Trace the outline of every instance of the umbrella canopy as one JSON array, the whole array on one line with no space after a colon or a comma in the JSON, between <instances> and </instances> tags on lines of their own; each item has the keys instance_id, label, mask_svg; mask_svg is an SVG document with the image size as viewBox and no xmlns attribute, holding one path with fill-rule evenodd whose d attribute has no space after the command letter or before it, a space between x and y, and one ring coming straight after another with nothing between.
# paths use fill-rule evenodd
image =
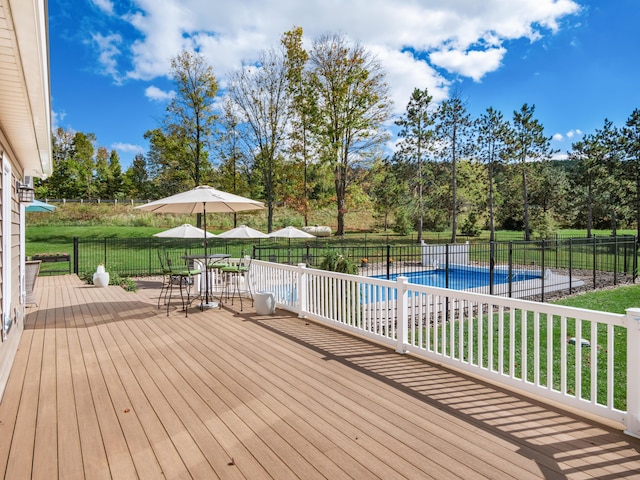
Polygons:
<instances>
[{"instance_id":1,"label":"umbrella canopy","mask_svg":"<svg viewBox=\"0 0 640 480\"><path fill-rule=\"evenodd\" d=\"M263 203L244 197L221 191L208 186L199 186L191 190L158 200L136 207L138 209L160 213L214 213L235 212L255 210L261 210L265 208Z\"/></svg>"},{"instance_id":2,"label":"umbrella canopy","mask_svg":"<svg viewBox=\"0 0 640 480\"><path fill-rule=\"evenodd\" d=\"M268 235L245 225L240 226L235 228L217 235L218 238L248 239L270 238Z\"/></svg>"},{"instance_id":3,"label":"umbrella canopy","mask_svg":"<svg viewBox=\"0 0 640 480\"><path fill-rule=\"evenodd\" d=\"M206 256L207 248L206 223L206 212L234 212L256 210L260 210L265 208L263 203L240 196L221 191L208 186L199 186L194 189L148 203L134 208L159 213L202 213L204 219L203 226L204 250ZM209 306L209 294L208 269L205 267L205 277L207 288L205 288L206 303L201 306Z\"/></svg>"},{"instance_id":4,"label":"umbrella canopy","mask_svg":"<svg viewBox=\"0 0 640 480\"><path fill-rule=\"evenodd\" d=\"M212 238L216 235L193 226L190 224L183 224L183 225L164 231L152 235L156 237L173 238L202 238L206 235L207 238Z\"/></svg>"},{"instance_id":5,"label":"umbrella canopy","mask_svg":"<svg viewBox=\"0 0 640 480\"><path fill-rule=\"evenodd\" d=\"M26 212L53 212L56 208L55 206L38 200L34 200L24 208Z\"/></svg>"},{"instance_id":6,"label":"umbrella canopy","mask_svg":"<svg viewBox=\"0 0 640 480\"><path fill-rule=\"evenodd\" d=\"M272 232L267 236L271 237L286 238L292 239L290 238L314 238L315 236L311 234L296 228L292 226L288 226L279 230Z\"/></svg>"}]
</instances>

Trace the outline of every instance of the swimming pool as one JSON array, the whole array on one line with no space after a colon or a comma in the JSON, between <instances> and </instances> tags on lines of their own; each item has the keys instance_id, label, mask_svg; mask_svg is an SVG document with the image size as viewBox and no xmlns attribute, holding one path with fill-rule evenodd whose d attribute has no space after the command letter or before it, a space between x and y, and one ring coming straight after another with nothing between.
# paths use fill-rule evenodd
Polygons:
<instances>
[{"instance_id":1,"label":"swimming pool","mask_svg":"<svg viewBox=\"0 0 640 480\"><path fill-rule=\"evenodd\" d=\"M490 286L490 273L489 268L483 267L461 266L449 266L448 273L445 268L438 268L421 271L400 273L390 275L389 280L395 280L401 276L407 277L409 282L415 284L460 290L464 290L486 286ZM518 282L528 280L542 278L539 272L524 270L514 270L512 273L512 282ZM503 284L509 282L509 271L504 268L496 268L494 271L494 284ZM372 277L375 278L387 279L386 274Z\"/></svg>"}]
</instances>

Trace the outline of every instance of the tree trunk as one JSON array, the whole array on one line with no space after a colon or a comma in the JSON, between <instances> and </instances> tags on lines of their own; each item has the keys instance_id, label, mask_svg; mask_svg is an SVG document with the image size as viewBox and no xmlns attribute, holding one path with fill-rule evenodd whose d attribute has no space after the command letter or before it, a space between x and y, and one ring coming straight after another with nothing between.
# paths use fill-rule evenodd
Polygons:
<instances>
[{"instance_id":1,"label":"tree trunk","mask_svg":"<svg viewBox=\"0 0 640 480\"><path fill-rule=\"evenodd\" d=\"M529 218L529 212L528 197L527 186L526 167L523 162L522 171L522 175L523 197L524 219L525 241L530 241Z\"/></svg>"},{"instance_id":2,"label":"tree trunk","mask_svg":"<svg viewBox=\"0 0 640 480\"><path fill-rule=\"evenodd\" d=\"M457 220L457 191L456 170L456 166L455 151L452 160L452 228L451 243L456 244Z\"/></svg>"},{"instance_id":3,"label":"tree trunk","mask_svg":"<svg viewBox=\"0 0 640 480\"><path fill-rule=\"evenodd\" d=\"M346 211L346 172L343 166L341 164L336 167L335 174L336 201L337 203L337 228L336 235L344 235L345 231L344 219L344 215Z\"/></svg>"},{"instance_id":4,"label":"tree trunk","mask_svg":"<svg viewBox=\"0 0 640 480\"><path fill-rule=\"evenodd\" d=\"M587 187L587 238L591 238L591 231L593 228L593 195L591 183L590 181Z\"/></svg>"},{"instance_id":5,"label":"tree trunk","mask_svg":"<svg viewBox=\"0 0 640 480\"><path fill-rule=\"evenodd\" d=\"M272 201L268 201L268 221L267 232L270 233L272 232L273 222L274 205Z\"/></svg>"},{"instance_id":6,"label":"tree trunk","mask_svg":"<svg viewBox=\"0 0 640 480\"><path fill-rule=\"evenodd\" d=\"M489 241L494 243L495 239L495 228L494 205L494 198L493 175L493 165L491 162L489 165L489 213L490 219L489 217L490 236Z\"/></svg>"},{"instance_id":7,"label":"tree trunk","mask_svg":"<svg viewBox=\"0 0 640 480\"><path fill-rule=\"evenodd\" d=\"M418 219L417 242L421 244L423 233L423 179L421 153L421 147L419 143L418 148Z\"/></svg>"},{"instance_id":8,"label":"tree trunk","mask_svg":"<svg viewBox=\"0 0 640 480\"><path fill-rule=\"evenodd\" d=\"M637 234L637 238L640 238L640 172L636 171L636 214Z\"/></svg>"}]
</instances>

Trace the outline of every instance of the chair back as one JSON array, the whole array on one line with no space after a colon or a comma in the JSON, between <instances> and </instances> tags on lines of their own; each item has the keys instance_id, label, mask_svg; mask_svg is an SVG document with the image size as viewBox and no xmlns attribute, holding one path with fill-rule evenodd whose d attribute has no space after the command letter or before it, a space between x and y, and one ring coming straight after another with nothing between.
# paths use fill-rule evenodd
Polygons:
<instances>
[{"instance_id":1,"label":"chair back","mask_svg":"<svg viewBox=\"0 0 640 480\"><path fill-rule=\"evenodd\" d=\"M165 262L163 259L163 255L161 250L159 249L158 248L157 253L160 266L160 267L163 273L164 273L168 270L167 269L165 266Z\"/></svg>"}]
</instances>

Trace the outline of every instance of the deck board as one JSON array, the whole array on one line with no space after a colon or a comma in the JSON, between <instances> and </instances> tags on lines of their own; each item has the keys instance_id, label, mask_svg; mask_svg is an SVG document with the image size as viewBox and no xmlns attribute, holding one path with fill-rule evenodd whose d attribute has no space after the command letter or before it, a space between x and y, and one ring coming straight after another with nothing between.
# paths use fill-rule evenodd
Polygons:
<instances>
[{"instance_id":1,"label":"deck board","mask_svg":"<svg viewBox=\"0 0 640 480\"><path fill-rule=\"evenodd\" d=\"M455 478L476 479L601 478L640 478L640 442L612 428L430 363L342 333L278 310L274 316L256 316L253 308L191 309L188 317L172 306L169 315L157 306L158 284L143 281L137 294L115 287L99 288L85 285L74 275L39 278L36 294L39 306L28 308L25 329L0 409L0 471L4 478L95 478L354 479Z\"/></svg>"}]
</instances>

